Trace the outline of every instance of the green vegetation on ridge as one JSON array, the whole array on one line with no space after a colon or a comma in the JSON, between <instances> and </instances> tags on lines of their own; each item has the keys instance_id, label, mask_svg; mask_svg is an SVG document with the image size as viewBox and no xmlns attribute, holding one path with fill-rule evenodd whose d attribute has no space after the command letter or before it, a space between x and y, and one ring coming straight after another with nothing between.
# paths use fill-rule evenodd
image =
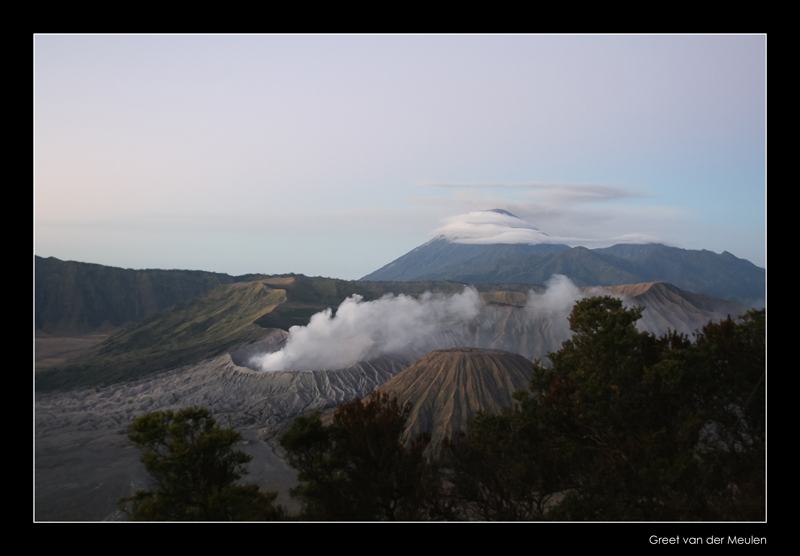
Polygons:
<instances>
[{"instance_id":1,"label":"green vegetation on ridge","mask_svg":"<svg viewBox=\"0 0 800 556\"><path fill-rule=\"evenodd\" d=\"M221 286L206 294L199 296L155 314L144 321L126 328L63 367L42 371L36 377L37 390L69 389L74 387L117 382L134 379L149 374L187 364L218 355L235 347L257 341L269 332L254 322L287 300L284 289L273 289L263 282L258 282L238 283Z\"/></svg>"},{"instance_id":2,"label":"green vegetation on ridge","mask_svg":"<svg viewBox=\"0 0 800 556\"><path fill-rule=\"evenodd\" d=\"M109 338L63 366L40 371L36 376L36 389L40 391L61 390L127 381L158 372L198 362L261 339L275 328L286 330L295 325L306 325L312 315L329 308L334 309L345 299L354 294L360 295L367 301L377 299L387 294L419 295L425 292L454 293L462 291L465 285L455 282L358 282L290 274L260 278L254 281L229 283L161 311L141 321L129 325Z\"/></svg>"},{"instance_id":3,"label":"green vegetation on ridge","mask_svg":"<svg viewBox=\"0 0 800 556\"><path fill-rule=\"evenodd\" d=\"M35 329L58 334L72 334L118 328L133 322L138 322L168 307L205 293L219 286L239 281L236 277L225 274L201 271L148 269L144 270L124 269L95 264L60 260L53 257L44 258L35 255Z\"/></svg>"}]
</instances>

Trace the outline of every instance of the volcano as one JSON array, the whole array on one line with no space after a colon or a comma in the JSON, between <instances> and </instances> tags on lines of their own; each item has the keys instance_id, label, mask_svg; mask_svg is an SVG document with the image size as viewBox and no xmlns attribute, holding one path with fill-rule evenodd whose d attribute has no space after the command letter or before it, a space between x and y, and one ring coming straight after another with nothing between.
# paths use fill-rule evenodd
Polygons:
<instances>
[{"instance_id":1,"label":"volcano","mask_svg":"<svg viewBox=\"0 0 800 556\"><path fill-rule=\"evenodd\" d=\"M199 405L210 408L222 426L233 426L245 436L244 449L255 457L248 480L281 492L280 504L292 504L288 489L296 485L296 472L282 459L277 440L297 415L319 409L332 414L339 403L366 396L378 387L413 404L407 439L426 429L433 435L432 449L439 447L443 438L464 427L476 410L512 406L512 392L526 387L533 369L531 361L559 348L568 335L567 316L575 298L606 293L623 297L626 303L645 306L639 329L662 335L668 328L688 333L711 320L735 316L747 309L738 304L687 292L665 283L632 284L599 291L571 289L562 306L541 303L548 293L526 283L480 286L481 307L475 318L451 320L408 353L389 354L334 370L257 372L245 366L254 354L275 352L285 346L291 328L311 314L336 305L355 292L376 300L391 292L420 296L427 289L450 295L464 290L459 283L353 282L293 275L228 284L124 329L96 351L87 353L86 364L100 371L83 387L36 393L36 518L45 520L118 519L117 499L147 485L137 451L128 448L124 432L133 417L147 412ZM200 361L172 352L179 339L192 357L215 352L215 357ZM171 370L157 366L157 362L180 361L180 367ZM254 335L260 326L261 340L241 345ZM63 370L59 376L74 376L77 370ZM150 339L143 357L141 338Z\"/></svg>"},{"instance_id":2,"label":"volcano","mask_svg":"<svg viewBox=\"0 0 800 556\"><path fill-rule=\"evenodd\" d=\"M458 281L476 283L462 278L469 276L470 268L483 268L508 259L553 253L570 249L568 245L553 243L546 234L509 212L501 209L493 209L461 215L435 232L435 238L361 279L367 281L415 281L424 280L423 276L439 276L442 272L459 276Z\"/></svg>"},{"instance_id":3,"label":"volcano","mask_svg":"<svg viewBox=\"0 0 800 556\"><path fill-rule=\"evenodd\" d=\"M727 252L719 254L706 250L688 250L657 243L621 243L608 247L593 249L581 246L572 247L562 243L509 212L500 208L453 217L449 223L435 231L435 238L360 279L366 281L404 281L451 280L469 284L506 283L544 284L555 274L565 275L578 286L613 286L661 281L670 283L683 290L741 303L749 307L759 308L765 306L766 284L766 270Z\"/></svg>"},{"instance_id":4,"label":"volcano","mask_svg":"<svg viewBox=\"0 0 800 556\"><path fill-rule=\"evenodd\" d=\"M401 404L409 402L413 405L407 421L404 439L409 442L422 432L431 432L431 448L434 452L440 447L442 440L459 430L465 430L469 421L479 409L495 411L503 407L510 407L514 402L512 395L516 390L526 388L532 374L532 362L517 354L501 350L462 347L432 351L380 387L380 391L396 397Z\"/></svg>"}]
</instances>

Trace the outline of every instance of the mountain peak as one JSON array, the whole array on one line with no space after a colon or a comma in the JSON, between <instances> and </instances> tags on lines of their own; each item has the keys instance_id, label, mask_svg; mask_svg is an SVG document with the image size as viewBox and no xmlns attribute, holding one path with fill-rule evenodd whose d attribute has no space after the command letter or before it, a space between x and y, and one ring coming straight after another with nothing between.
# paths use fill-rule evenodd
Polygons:
<instances>
[{"instance_id":1,"label":"mountain peak","mask_svg":"<svg viewBox=\"0 0 800 556\"><path fill-rule=\"evenodd\" d=\"M510 216L514 218L520 218L515 215L509 212L502 209L490 209L486 211L483 212L492 212L505 215Z\"/></svg>"},{"instance_id":2,"label":"mountain peak","mask_svg":"<svg viewBox=\"0 0 800 556\"><path fill-rule=\"evenodd\" d=\"M467 244L546 244L555 243L547 234L539 230L524 220L503 209L491 209L472 212L451 217L445 219L445 225L432 232L436 237L444 238L449 242Z\"/></svg>"}]
</instances>

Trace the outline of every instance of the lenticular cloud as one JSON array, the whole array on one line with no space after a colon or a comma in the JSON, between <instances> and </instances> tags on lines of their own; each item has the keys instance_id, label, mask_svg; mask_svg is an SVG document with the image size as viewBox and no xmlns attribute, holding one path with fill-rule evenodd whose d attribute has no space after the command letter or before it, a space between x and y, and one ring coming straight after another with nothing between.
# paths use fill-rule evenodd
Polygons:
<instances>
[{"instance_id":1,"label":"lenticular cloud","mask_svg":"<svg viewBox=\"0 0 800 556\"><path fill-rule=\"evenodd\" d=\"M251 368L267 371L282 370L316 370L345 368L361 360L373 358L383 354L400 353L418 344L424 344L428 337L443 327L463 319L470 320L478 314L480 306L480 298L475 288L466 288L462 293L451 295L435 295L427 292L418 298L402 295L394 296L390 294L374 301L364 301L357 293L341 303L335 314L329 309L314 315L307 326L295 326L290 329L290 335L284 348L277 352L256 356L250 362Z\"/></svg>"},{"instance_id":2,"label":"lenticular cloud","mask_svg":"<svg viewBox=\"0 0 800 556\"><path fill-rule=\"evenodd\" d=\"M648 234L637 233L608 238L586 238L555 236L549 235L509 212L497 209L483 211L475 211L445 219L445 225L431 232L434 236L443 238L453 243L468 244L556 244L594 246L606 246L618 243L664 243L658 238Z\"/></svg>"},{"instance_id":3,"label":"lenticular cloud","mask_svg":"<svg viewBox=\"0 0 800 556\"><path fill-rule=\"evenodd\" d=\"M481 244L508 244L525 243L529 244L554 243L553 238L521 219L509 213L492 211L476 211L446 219L446 224L432 233L456 243Z\"/></svg>"}]
</instances>

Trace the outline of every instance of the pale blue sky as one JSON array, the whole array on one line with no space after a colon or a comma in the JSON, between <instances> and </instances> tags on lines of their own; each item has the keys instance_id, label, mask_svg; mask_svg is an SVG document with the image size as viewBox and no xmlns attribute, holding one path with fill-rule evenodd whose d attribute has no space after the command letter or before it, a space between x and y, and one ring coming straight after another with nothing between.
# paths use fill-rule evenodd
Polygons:
<instances>
[{"instance_id":1,"label":"pale blue sky","mask_svg":"<svg viewBox=\"0 0 800 556\"><path fill-rule=\"evenodd\" d=\"M659 35L271 36L37 35L34 40L35 252L39 255L132 268L188 268L232 273L299 273L357 279L427 241L448 217L488 208L505 208L550 235L586 239L586 244L630 234L642 234L683 248L727 251L765 267L766 190L765 139L766 116L765 35Z\"/></svg>"}]
</instances>

